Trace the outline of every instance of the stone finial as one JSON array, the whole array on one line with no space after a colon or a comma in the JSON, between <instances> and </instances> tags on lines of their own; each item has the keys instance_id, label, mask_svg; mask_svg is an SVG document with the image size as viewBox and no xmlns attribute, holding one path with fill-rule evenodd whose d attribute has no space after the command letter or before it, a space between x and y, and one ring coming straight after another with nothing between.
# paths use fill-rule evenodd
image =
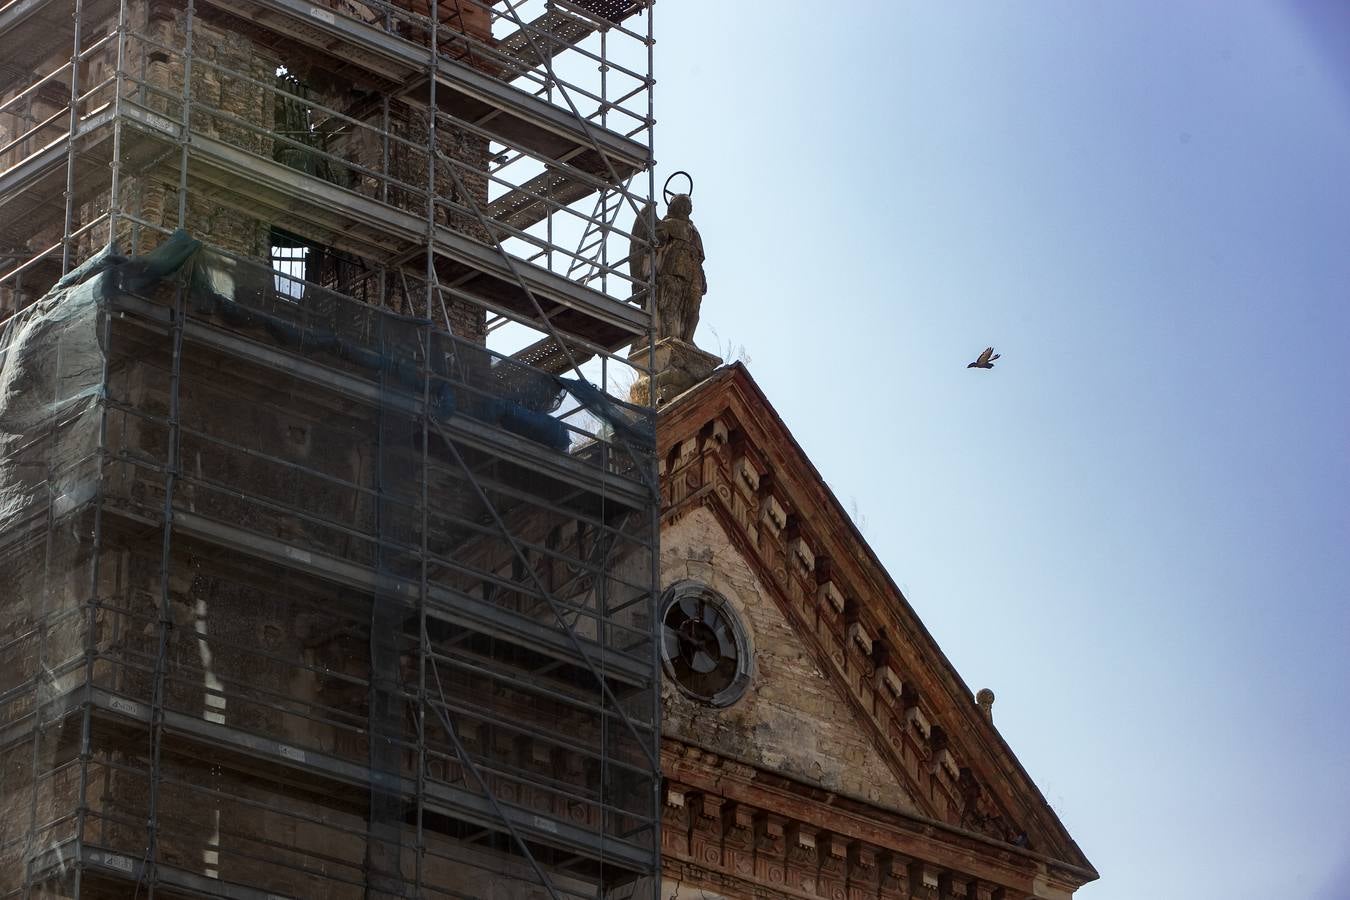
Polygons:
<instances>
[{"instance_id":1,"label":"stone finial","mask_svg":"<svg viewBox=\"0 0 1350 900\"><path fill-rule=\"evenodd\" d=\"M995 694L990 688L982 688L976 695L976 702L988 722L992 723L992 710L995 699Z\"/></svg>"}]
</instances>

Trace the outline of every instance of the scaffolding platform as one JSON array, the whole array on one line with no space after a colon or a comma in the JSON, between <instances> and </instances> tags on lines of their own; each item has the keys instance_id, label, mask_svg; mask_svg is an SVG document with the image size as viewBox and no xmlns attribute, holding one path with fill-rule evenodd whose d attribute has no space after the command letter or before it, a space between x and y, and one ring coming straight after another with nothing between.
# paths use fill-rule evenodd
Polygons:
<instances>
[{"instance_id":1,"label":"scaffolding platform","mask_svg":"<svg viewBox=\"0 0 1350 900\"><path fill-rule=\"evenodd\" d=\"M226 208L265 214L278 228L317 235L328 246L371 259L396 263L414 256L427 241L426 219L207 136L187 133L187 174L201 195ZM12 239L63 216L68 163L73 164L78 199L91 199L108 192L118 119L121 123L120 162L126 171L177 183L182 125L159 114L124 101L115 113L107 106L80 120L74 141L56 141L0 175L0 220L13 224L0 230L0 235ZM651 323L643 310L519 258L507 259L492 247L448 227L437 226L431 240L433 252L449 264L442 272L458 295L468 295L483 308L528 319L556 319L562 311L566 334L612 351L639 340Z\"/></svg>"},{"instance_id":2,"label":"scaffolding platform","mask_svg":"<svg viewBox=\"0 0 1350 900\"><path fill-rule=\"evenodd\" d=\"M65 52L68 58L72 47L75 21L73 5L69 3L55 3L50 0L11 0L0 7L0 45L7 51L0 58L0 94L31 78L34 72L40 72L44 63L55 54ZM117 11L117 0L87 0L80 15L93 23L106 22Z\"/></svg>"},{"instance_id":3,"label":"scaffolding platform","mask_svg":"<svg viewBox=\"0 0 1350 900\"><path fill-rule=\"evenodd\" d=\"M629 348L651 343L650 273L633 271L626 256L646 238L628 223L652 198L651 20L645 1L435 0L0 0L0 379L20 389L0 395L0 898L220 897L234 900L511 897L533 900L655 897L660 871L655 412L619 397Z\"/></svg>"}]
</instances>

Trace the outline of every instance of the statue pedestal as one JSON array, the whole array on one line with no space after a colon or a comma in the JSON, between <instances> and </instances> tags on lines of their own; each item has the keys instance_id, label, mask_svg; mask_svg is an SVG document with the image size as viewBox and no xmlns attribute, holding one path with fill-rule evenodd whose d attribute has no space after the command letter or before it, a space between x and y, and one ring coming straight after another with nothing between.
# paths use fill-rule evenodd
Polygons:
<instances>
[{"instance_id":1,"label":"statue pedestal","mask_svg":"<svg viewBox=\"0 0 1350 900\"><path fill-rule=\"evenodd\" d=\"M629 359L636 367L652 369L655 383L655 405L659 407L708 377L724 361L717 355L705 352L691 343L671 336L658 341L650 351L645 347L630 352ZM646 375L640 375L630 390L630 399L634 404L647 405L651 394L651 386ZM651 365L647 362L653 353Z\"/></svg>"}]
</instances>

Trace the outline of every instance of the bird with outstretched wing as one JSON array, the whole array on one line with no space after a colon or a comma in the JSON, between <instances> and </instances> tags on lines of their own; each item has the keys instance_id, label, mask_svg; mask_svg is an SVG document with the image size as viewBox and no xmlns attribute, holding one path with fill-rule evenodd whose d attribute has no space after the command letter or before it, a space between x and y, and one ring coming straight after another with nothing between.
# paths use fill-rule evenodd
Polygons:
<instances>
[{"instance_id":1,"label":"bird with outstretched wing","mask_svg":"<svg viewBox=\"0 0 1350 900\"><path fill-rule=\"evenodd\" d=\"M1000 358L1000 354L994 353L993 347L987 347L979 356L977 360L968 364L966 368L975 368L990 369L994 368L993 361Z\"/></svg>"}]
</instances>

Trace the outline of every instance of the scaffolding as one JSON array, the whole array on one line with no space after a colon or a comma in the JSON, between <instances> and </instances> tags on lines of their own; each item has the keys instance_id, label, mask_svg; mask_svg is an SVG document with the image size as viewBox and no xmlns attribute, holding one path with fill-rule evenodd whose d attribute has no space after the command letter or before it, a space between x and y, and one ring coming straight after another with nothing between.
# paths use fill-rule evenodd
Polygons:
<instances>
[{"instance_id":1,"label":"scaffolding","mask_svg":"<svg viewBox=\"0 0 1350 900\"><path fill-rule=\"evenodd\" d=\"M613 396L635 371L626 351L651 345L650 273L636 264L651 196L651 8L638 0L324 0L10 0L0 12L0 897L589 898L655 896L659 875L659 665L655 637L657 500L652 411Z\"/></svg>"}]
</instances>

